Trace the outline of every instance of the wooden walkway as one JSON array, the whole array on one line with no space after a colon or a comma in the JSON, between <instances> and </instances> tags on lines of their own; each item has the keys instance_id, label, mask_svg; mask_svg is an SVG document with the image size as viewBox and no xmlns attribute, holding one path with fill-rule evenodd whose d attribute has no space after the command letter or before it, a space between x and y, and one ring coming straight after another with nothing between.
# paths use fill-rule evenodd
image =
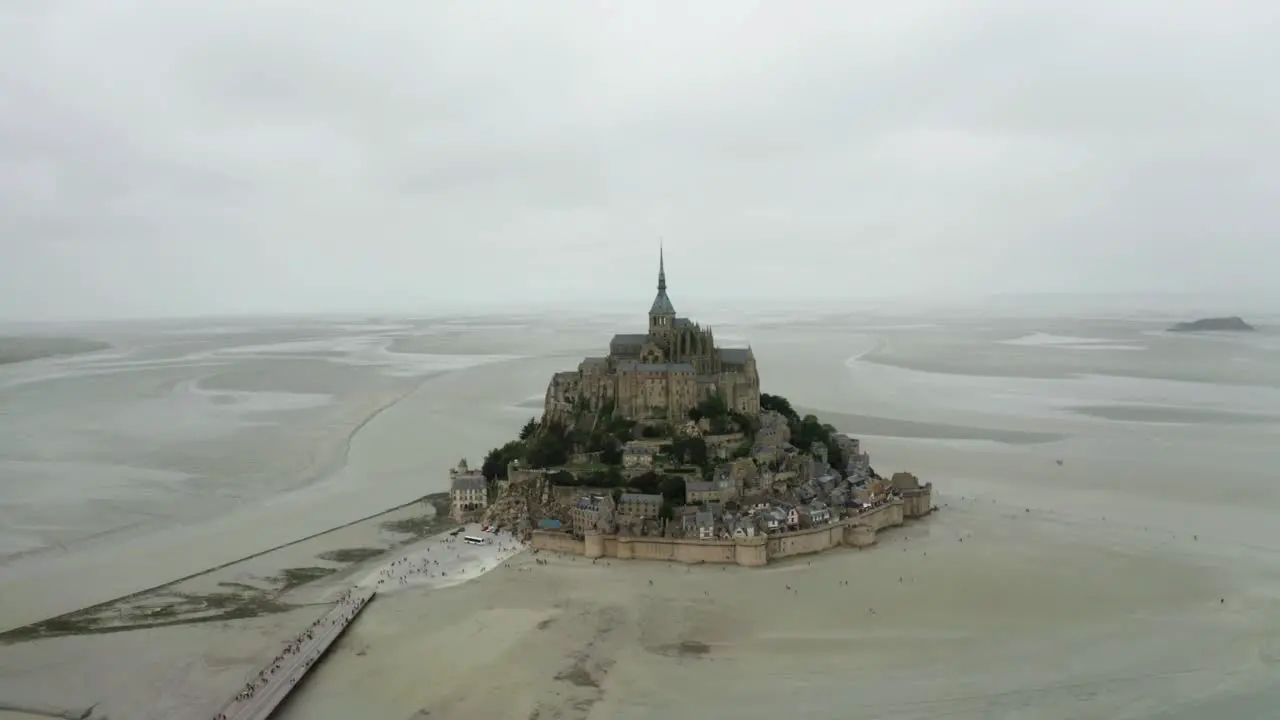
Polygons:
<instances>
[{"instance_id":1,"label":"wooden walkway","mask_svg":"<svg viewBox=\"0 0 1280 720\"><path fill-rule=\"evenodd\" d=\"M213 720L267 720L271 715L298 685L306 674L356 618L377 592L372 589L353 588L348 598L330 610L311 627L312 636L302 641L293 652L284 655L271 663L250 681L255 685L250 695L240 693L215 716ZM279 667L273 673L271 669L278 661Z\"/></svg>"}]
</instances>

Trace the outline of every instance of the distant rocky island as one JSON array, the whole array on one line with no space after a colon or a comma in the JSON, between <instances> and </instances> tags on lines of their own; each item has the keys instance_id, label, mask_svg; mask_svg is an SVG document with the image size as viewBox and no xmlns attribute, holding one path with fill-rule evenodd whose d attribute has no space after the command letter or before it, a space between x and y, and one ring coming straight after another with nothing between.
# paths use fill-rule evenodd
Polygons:
<instances>
[{"instance_id":1,"label":"distant rocky island","mask_svg":"<svg viewBox=\"0 0 1280 720\"><path fill-rule=\"evenodd\" d=\"M556 373L547 387L542 418L531 418L516 439L492 450L477 469L463 461L450 471L452 517L515 531L536 549L598 558L639 559L760 566L781 558L843 546L866 547L875 543L877 531L932 512L932 486L903 471L886 478L875 471L859 442L811 414L800 415L784 397L762 392L753 350L719 346L711 329L677 315L667 291L664 263L660 256L657 294L648 313L648 332L614 335L607 355L585 358L576 370Z\"/></svg>"},{"instance_id":2,"label":"distant rocky island","mask_svg":"<svg viewBox=\"0 0 1280 720\"><path fill-rule=\"evenodd\" d=\"M1226 317L1204 318L1191 321L1178 323L1167 329L1170 332L1229 331L1254 331L1256 328L1237 316Z\"/></svg>"}]
</instances>

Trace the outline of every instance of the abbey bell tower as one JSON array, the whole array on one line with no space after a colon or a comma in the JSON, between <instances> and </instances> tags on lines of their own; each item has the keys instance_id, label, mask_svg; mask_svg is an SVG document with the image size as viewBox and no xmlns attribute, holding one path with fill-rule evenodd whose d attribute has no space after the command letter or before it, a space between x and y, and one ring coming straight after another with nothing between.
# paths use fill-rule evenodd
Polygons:
<instances>
[{"instance_id":1,"label":"abbey bell tower","mask_svg":"<svg viewBox=\"0 0 1280 720\"><path fill-rule=\"evenodd\" d=\"M655 339L669 339L675 322L676 312L667 294L663 251L660 245L660 256L657 293L649 312L649 335Z\"/></svg>"}]
</instances>

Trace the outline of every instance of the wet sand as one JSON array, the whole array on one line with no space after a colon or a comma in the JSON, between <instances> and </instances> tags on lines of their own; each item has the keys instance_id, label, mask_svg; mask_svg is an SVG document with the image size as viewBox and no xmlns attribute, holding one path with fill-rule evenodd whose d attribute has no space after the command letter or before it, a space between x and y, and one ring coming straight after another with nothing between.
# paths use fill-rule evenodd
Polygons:
<instances>
[{"instance_id":1,"label":"wet sand","mask_svg":"<svg viewBox=\"0 0 1280 720\"><path fill-rule=\"evenodd\" d=\"M207 720L292 639L323 615L347 589L357 585L379 589L378 602L404 592L446 589L491 572L521 547L494 534L492 545L469 546L443 532L385 550L405 535L387 530L421 516L422 508L408 507L203 575L120 607L126 610L141 602L159 608L180 592L196 596L232 587L272 586L269 580L288 568L325 566L332 570L286 590L277 598L289 608L262 613L257 605L247 608L259 616L230 620L184 623L118 632L88 631L0 646L0 705L74 717L95 706L94 718L106 717L139 720ZM319 558L334 556L334 550L384 549L381 554L347 565ZM437 560L429 574L405 572L424 559ZM404 585L392 580L408 574ZM110 618L113 610L98 614Z\"/></svg>"},{"instance_id":2,"label":"wet sand","mask_svg":"<svg viewBox=\"0 0 1280 720\"><path fill-rule=\"evenodd\" d=\"M943 512L924 523L893 531L871 552L842 551L758 570L556 559L543 566L524 553L473 582L400 587L374 602L281 713L284 718L596 718L705 717L1070 718L1260 717L1250 709L1280 698L1268 680L1280 673L1280 545L1273 520L1280 503L1272 428L1261 425L1166 425L1103 421L1049 407L1063 398L1082 405L1109 385L943 381L848 361L863 345L823 331L795 341L752 330L769 388L806 407L856 420L878 471L910 470L935 483ZM315 438L342 462L321 481L182 529L103 541L39 567L19 562L0 571L0 629L154 585L320 531L444 487L445 468L510 438L532 411L518 403L543 391L548 374L577 360L549 356L464 370L425 381L414 393L373 395L328 418ZM39 640L0 647L0 704L96 710L92 720L204 720L290 637L318 617L340 590L386 563L387 557L358 558L384 535L373 520L190 581L193 592L226 582L251 584L293 568L333 568L286 593L299 608L253 618ZM1064 441L1011 443L1005 431L1069 435ZM1138 383L1146 403L1170 388ZM1062 375L1049 366L1023 373L1047 378ZM474 338L476 353L507 350ZM1240 403L1230 394L1212 397L1217 407ZM319 557L338 551L349 563Z\"/></svg>"},{"instance_id":3,"label":"wet sand","mask_svg":"<svg viewBox=\"0 0 1280 720\"><path fill-rule=\"evenodd\" d=\"M1017 508L983 499L945 499L947 507L930 520L889 531L874 550L840 551L762 569L555 558L541 566L528 554L474 582L428 596L404 591L373 605L281 713L288 720L326 720L359 716L394 718L639 718L689 716L752 718L804 717L965 718L1014 717L1031 711L1036 718L1144 718L1209 695L1255 691L1280 671L1280 646L1273 621L1279 587L1274 569L1259 583L1260 565L1222 566L1213 555L1211 537L1136 545L1127 523ZM1073 539L1064 542L1060 527L1071 523Z\"/></svg>"}]
</instances>

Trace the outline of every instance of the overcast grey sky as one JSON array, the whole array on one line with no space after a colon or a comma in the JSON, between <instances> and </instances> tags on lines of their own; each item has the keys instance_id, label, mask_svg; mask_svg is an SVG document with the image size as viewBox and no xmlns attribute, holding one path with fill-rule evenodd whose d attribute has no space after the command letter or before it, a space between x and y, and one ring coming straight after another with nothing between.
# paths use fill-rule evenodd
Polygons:
<instances>
[{"instance_id":1,"label":"overcast grey sky","mask_svg":"<svg viewBox=\"0 0 1280 720\"><path fill-rule=\"evenodd\" d=\"M659 237L665 238L671 295L677 305L736 297L940 296L1022 291L1271 293L1280 264L1280 58L1277 2L1144 0L668 2L225 0L0 0L0 318L34 318L433 308L479 303L633 298L645 308L652 297Z\"/></svg>"}]
</instances>

